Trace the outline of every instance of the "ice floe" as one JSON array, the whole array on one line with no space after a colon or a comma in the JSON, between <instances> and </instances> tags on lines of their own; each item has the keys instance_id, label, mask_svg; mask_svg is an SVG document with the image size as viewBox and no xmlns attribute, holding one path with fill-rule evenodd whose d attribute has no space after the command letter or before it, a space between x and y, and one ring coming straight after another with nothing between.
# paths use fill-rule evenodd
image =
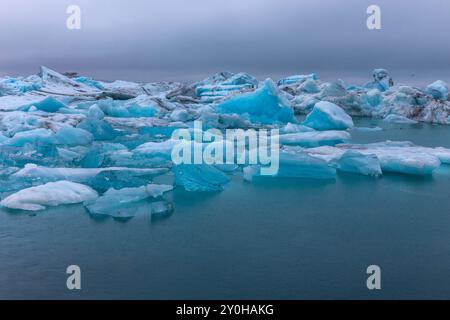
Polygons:
<instances>
[{"instance_id":1,"label":"ice floe","mask_svg":"<svg viewBox=\"0 0 450 320\"><path fill-rule=\"evenodd\" d=\"M25 189L11 195L0 202L0 205L12 209L18 209L32 211L37 211L46 209L46 207L70 204L74 204L96 199L98 195L96 191L89 187L84 185L68 181L59 181L57 182L52 182L42 185Z\"/></svg>"},{"instance_id":2,"label":"ice floe","mask_svg":"<svg viewBox=\"0 0 450 320\"><path fill-rule=\"evenodd\" d=\"M439 80L422 88L396 84L386 69L374 69L371 81L365 85L351 84L340 80L324 82L315 74L288 76L275 82L270 79L260 81L248 73L219 72L201 81L188 83L170 82L140 83L120 80L109 82L74 74L62 74L42 66L38 74L27 77L0 77L0 189L5 207L28 210L41 210L50 206L83 202L91 214L125 218L134 217L139 211L163 214L172 211L173 205L161 195L176 187L191 192L218 192L224 190L234 177L250 181L275 178L310 179L334 179L346 173L377 177L388 172L413 175L441 174L450 160L450 149L418 146L408 142L389 141L367 144L355 144L351 136L371 135L375 131L405 128L405 124L424 122L450 125L450 106L448 84ZM200 120L205 128L224 132L228 129L275 129L279 154L279 168L274 176L261 176L261 165L249 162L208 164L181 164L173 162L173 152L180 149L205 151L229 147L230 141L180 141L171 137L174 131L183 127L193 134L199 130L194 124ZM384 119L380 126L355 127L356 117ZM243 151L250 151L254 146L246 142ZM163 179L165 184L158 184L157 179ZM421 126L410 126L419 130Z\"/></svg>"},{"instance_id":3,"label":"ice floe","mask_svg":"<svg viewBox=\"0 0 450 320\"><path fill-rule=\"evenodd\" d=\"M316 103L312 111L308 115L303 123L304 125L312 128L318 130L344 130L353 128L354 124L352 119L343 109L336 105L332 103L325 101L320 102Z\"/></svg>"}]
</instances>

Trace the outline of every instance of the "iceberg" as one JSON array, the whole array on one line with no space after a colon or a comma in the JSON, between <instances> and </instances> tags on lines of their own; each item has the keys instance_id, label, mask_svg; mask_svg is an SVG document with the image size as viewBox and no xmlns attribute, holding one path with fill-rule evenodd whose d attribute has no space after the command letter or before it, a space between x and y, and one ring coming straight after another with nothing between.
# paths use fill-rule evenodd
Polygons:
<instances>
[{"instance_id":1,"label":"iceberg","mask_svg":"<svg viewBox=\"0 0 450 320\"><path fill-rule=\"evenodd\" d=\"M77 128L69 127L64 127L56 133L54 137L57 144L70 146L81 145L86 145L90 144L93 140L93 135L89 132L85 130Z\"/></svg>"},{"instance_id":2,"label":"iceberg","mask_svg":"<svg viewBox=\"0 0 450 320\"><path fill-rule=\"evenodd\" d=\"M267 79L262 86L254 92L239 94L241 95L234 96L220 103L216 107L217 111L221 113L238 114L242 117L251 121L252 122L266 123L282 122L280 123L296 122L290 103L277 88L271 79Z\"/></svg>"},{"instance_id":3,"label":"iceberg","mask_svg":"<svg viewBox=\"0 0 450 320\"><path fill-rule=\"evenodd\" d=\"M96 190L100 192L106 192L107 190L112 188L117 190L127 188L134 188L143 186L148 185L151 180L159 173L163 174L163 172L158 172L147 174L145 172L119 171L103 171L99 173L87 181L86 184L90 186Z\"/></svg>"},{"instance_id":4,"label":"iceberg","mask_svg":"<svg viewBox=\"0 0 450 320\"><path fill-rule=\"evenodd\" d=\"M233 94L249 91L253 91L258 85L258 80L252 76L246 73L233 74L228 72L223 72L212 76L199 83L194 84L195 90L195 96L199 98L204 102L212 102Z\"/></svg>"},{"instance_id":5,"label":"iceberg","mask_svg":"<svg viewBox=\"0 0 450 320\"><path fill-rule=\"evenodd\" d=\"M371 90L369 90L363 97L366 99L367 103L370 107L379 107L383 100L383 97L380 91L381 90L375 89Z\"/></svg>"},{"instance_id":6,"label":"iceberg","mask_svg":"<svg viewBox=\"0 0 450 320\"><path fill-rule=\"evenodd\" d=\"M85 205L91 214L111 216L117 218L129 218L135 216L138 208L134 205L148 198L157 198L161 196L165 193L172 190L174 188L169 185L149 184L149 185L136 188L125 188L118 190L114 189L110 189L103 195L95 199L85 201Z\"/></svg>"},{"instance_id":7,"label":"iceberg","mask_svg":"<svg viewBox=\"0 0 450 320\"><path fill-rule=\"evenodd\" d=\"M427 86L426 91L429 95L431 95L434 99L441 100L446 100L448 99L449 91L448 85L443 81L442 80L438 80L433 83Z\"/></svg>"},{"instance_id":8,"label":"iceberg","mask_svg":"<svg viewBox=\"0 0 450 320\"><path fill-rule=\"evenodd\" d=\"M383 172L390 172L414 175L431 175L443 162L448 160L450 150L441 148L432 148L418 147L408 142L393 142L389 141L382 143L377 143L362 145L340 145L335 149L340 149L340 152L348 150L352 150L367 155L374 155L379 159L381 168ZM336 151L332 149L327 150L333 153ZM314 152L314 150L307 150L310 152Z\"/></svg>"},{"instance_id":9,"label":"iceberg","mask_svg":"<svg viewBox=\"0 0 450 320\"><path fill-rule=\"evenodd\" d=\"M227 175L213 166L204 164L181 164L173 167L172 171L174 172L176 184L183 187L186 191L193 192L205 192L222 191L224 186L230 181Z\"/></svg>"},{"instance_id":10,"label":"iceberg","mask_svg":"<svg viewBox=\"0 0 450 320\"><path fill-rule=\"evenodd\" d=\"M95 140L112 140L118 137L121 134L110 126L103 118L105 114L101 110L98 105L94 105L89 108L88 117L80 123L78 124L77 128L82 129L91 133Z\"/></svg>"},{"instance_id":11,"label":"iceberg","mask_svg":"<svg viewBox=\"0 0 450 320\"><path fill-rule=\"evenodd\" d=\"M317 75L313 73L314 74L304 75L295 75L280 79L278 82L278 86L290 85L297 84L304 82L308 80L317 80Z\"/></svg>"},{"instance_id":12,"label":"iceberg","mask_svg":"<svg viewBox=\"0 0 450 320\"><path fill-rule=\"evenodd\" d=\"M23 111L32 111L32 108L35 108L37 110L43 111L51 113L54 113L61 109L66 107L66 105L58 100L52 97L48 97L40 101L32 103L24 106L20 108L19 109Z\"/></svg>"},{"instance_id":13,"label":"iceberg","mask_svg":"<svg viewBox=\"0 0 450 320\"><path fill-rule=\"evenodd\" d=\"M154 175L154 176L166 173L169 169L165 168L153 168L145 169L125 168L115 167L93 168L53 168L40 166L33 164L28 164L22 169L11 175L15 178L29 179L37 181L44 181L46 182L51 181L66 180L81 183L85 183L95 176L102 172L117 171L126 171L134 173L140 173L143 175Z\"/></svg>"},{"instance_id":14,"label":"iceberg","mask_svg":"<svg viewBox=\"0 0 450 320\"><path fill-rule=\"evenodd\" d=\"M332 103L325 101L321 101L316 104L310 114L308 115L303 123L303 125L310 127L316 130L344 130L353 128L354 125L352 119L343 109L336 105Z\"/></svg>"},{"instance_id":15,"label":"iceberg","mask_svg":"<svg viewBox=\"0 0 450 320\"><path fill-rule=\"evenodd\" d=\"M96 199L98 195L96 191L87 186L69 181L58 181L49 183L35 187L28 188L20 191L9 196L0 202L1 206L12 209L17 209L31 211L38 211L46 209L46 207L79 203Z\"/></svg>"},{"instance_id":16,"label":"iceberg","mask_svg":"<svg viewBox=\"0 0 450 320\"><path fill-rule=\"evenodd\" d=\"M303 125L297 124L289 123L280 129L280 131L281 133L286 134L293 133L306 132L310 132L315 131L315 130L309 127Z\"/></svg>"},{"instance_id":17,"label":"iceberg","mask_svg":"<svg viewBox=\"0 0 450 320\"><path fill-rule=\"evenodd\" d=\"M72 79L75 81L89 86L100 90L104 90L104 89L103 85L99 82L87 77L82 76L80 77L76 77Z\"/></svg>"},{"instance_id":18,"label":"iceberg","mask_svg":"<svg viewBox=\"0 0 450 320\"><path fill-rule=\"evenodd\" d=\"M4 142L5 145L19 147L23 147L27 144L35 144L39 143L46 144L52 144L56 143L55 135L52 130L41 128L35 129L16 133L13 137L9 139Z\"/></svg>"},{"instance_id":19,"label":"iceberg","mask_svg":"<svg viewBox=\"0 0 450 320\"><path fill-rule=\"evenodd\" d=\"M280 144L284 145L293 146L300 146L309 148L321 146L334 146L334 145L346 142L351 139L351 135L346 131L337 131L332 130L328 131L320 131L302 132L287 134L283 134L279 136L279 140Z\"/></svg>"},{"instance_id":20,"label":"iceberg","mask_svg":"<svg viewBox=\"0 0 450 320\"><path fill-rule=\"evenodd\" d=\"M101 101L97 101L97 106L108 116L112 117L125 118L155 117L157 111L154 105L141 105L135 101L120 101L109 99Z\"/></svg>"},{"instance_id":21,"label":"iceberg","mask_svg":"<svg viewBox=\"0 0 450 320\"><path fill-rule=\"evenodd\" d=\"M387 115L383 120L386 122L397 124L417 124L417 121L415 121L403 116L394 114L389 114L391 115Z\"/></svg>"},{"instance_id":22,"label":"iceberg","mask_svg":"<svg viewBox=\"0 0 450 320\"><path fill-rule=\"evenodd\" d=\"M379 160L376 155L372 154L364 154L357 151L348 150L341 156L338 162L338 170L346 172L378 177L378 176L382 175L382 171Z\"/></svg>"},{"instance_id":23,"label":"iceberg","mask_svg":"<svg viewBox=\"0 0 450 320\"><path fill-rule=\"evenodd\" d=\"M310 156L300 148L289 148L280 153L280 167L278 173L274 176L261 176L260 166L248 166L243 169L243 178L247 181L252 181L256 178L261 179L269 179L274 177L291 178L296 178L328 180L333 180L336 176L336 169L328 164L326 161Z\"/></svg>"},{"instance_id":24,"label":"iceberg","mask_svg":"<svg viewBox=\"0 0 450 320\"><path fill-rule=\"evenodd\" d=\"M19 94L23 94L27 92L32 91L39 90L42 85L40 78L30 77L25 79L20 77L20 78L7 77L5 78L0 78L0 95Z\"/></svg>"},{"instance_id":25,"label":"iceberg","mask_svg":"<svg viewBox=\"0 0 450 320\"><path fill-rule=\"evenodd\" d=\"M320 92L320 89L316 81L312 79L309 79L305 81L298 87L299 90L312 94Z\"/></svg>"},{"instance_id":26,"label":"iceberg","mask_svg":"<svg viewBox=\"0 0 450 320\"><path fill-rule=\"evenodd\" d=\"M373 72L373 81L367 84L366 87L372 89L377 89L382 92L386 91L387 90L394 85L392 78L389 75L388 71L384 69L375 69Z\"/></svg>"},{"instance_id":27,"label":"iceberg","mask_svg":"<svg viewBox=\"0 0 450 320\"><path fill-rule=\"evenodd\" d=\"M336 175L336 169L330 166L324 161L310 156L306 153L302 152L281 152L280 155L280 168L277 177L284 177L306 178L315 179L334 179Z\"/></svg>"},{"instance_id":28,"label":"iceberg","mask_svg":"<svg viewBox=\"0 0 450 320\"><path fill-rule=\"evenodd\" d=\"M414 175L430 175L443 164L448 164L450 161L450 149L440 147L438 148L433 148L417 146L409 142L399 142L387 141L387 142L367 144L342 144L335 147L324 147L305 149L308 154L326 161L332 164L337 164L345 152L349 151L353 151L367 156L374 155L378 158L382 172L390 172Z\"/></svg>"},{"instance_id":29,"label":"iceberg","mask_svg":"<svg viewBox=\"0 0 450 320\"><path fill-rule=\"evenodd\" d=\"M165 159L171 159L172 150L177 144L181 143L181 140L170 139L165 141L159 142L148 142L144 144L140 145L135 149L133 151L134 154L143 155L149 157L161 157Z\"/></svg>"}]
</instances>

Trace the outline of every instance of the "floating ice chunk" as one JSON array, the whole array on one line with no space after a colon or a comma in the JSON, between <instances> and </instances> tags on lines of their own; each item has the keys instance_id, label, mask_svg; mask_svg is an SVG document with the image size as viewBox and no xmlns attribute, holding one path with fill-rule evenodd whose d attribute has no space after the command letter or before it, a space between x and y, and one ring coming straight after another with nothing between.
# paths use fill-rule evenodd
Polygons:
<instances>
[{"instance_id":1,"label":"floating ice chunk","mask_svg":"<svg viewBox=\"0 0 450 320\"><path fill-rule=\"evenodd\" d=\"M116 167L102 168L54 168L39 166L32 164L27 164L24 168L13 174L13 177L43 181L52 181L65 180L82 183L85 183L98 174L102 172L115 171L126 171L135 173L139 173L147 175L157 175L165 173L169 170L165 168L158 168L140 169Z\"/></svg>"},{"instance_id":2,"label":"floating ice chunk","mask_svg":"<svg viewBox=\"0 0 450 320\"><path fill-rule=\"evenodd\" d=\"M373 82L368 83L365 87L372 89L377 89L382 92L386 91L387 90L394 85L392 78L389 75L388 71L384 69L375 69L373 72Z\"/></svg>"},{"instance_id":3,"label":"floating ice chunk","mask_svg":"<svg viewBox=\"0 0 450 320\"><path fill-rule=\"evenodd\" d=\"M99 101L97 104L103 111L107 115L111 117L126 118L152 117L156 116L157 110L153 105L141 105L133 101L127 101L127 102L108 99L108 100Z\"/></svg>"},{"instance_id":4,"label":"floating ice chunk","mask_svg":"<svg viewBox=\"0 0 450 320\"><path fill-rule=\"evenodd\" d=\"M234 94L240 92L253 90L258 84L257 79L250 75L245 73L234 74L224 72L222 73L216 74L200 83L194 84L195 90L195 96L202 98L202 101L207 101L211 102L229 95Z\"/></svg>"},{"instance_id":5,"label":"floating ice chunk","mask_svg":"<svg viewBox=\"0 0 450 320\"><path fill-rule=\"evenodd\" d=\"M338 144L343 143L351 139L351 135L346 131L313 131L311 132L304 132L288 134L280 135L279 138L280 144L287 145L292 145L306 147L331 146Z\"/></svg>"},{"instance_id":6,"label":"floating ice chunk","mask_svg":"<svg viewBox=\"0 0 450 320\"><path fill-rule=\"evenodd\" d=\"M176 184L185 188L185 190L192 192L201 192L222 191L225 184L227 184L230 180L226 174L213 166L204 164L198 165L183 164L176 166L172 169L175 174L176 180Z\"/></svg>"},{"instance_id":7,"label":"floating ice chunk","mask_svg":"<svg viewBox=\"0 0 450 320\"><path fill-rule=\"evenodd\" d=\"M132 217L136 214L137 208L132 205L149 198L156 198L161 196L165 193L172 190L173 186L168 185L150 184L149 185L136 188L126 188L118 190L114 189L110 189L102 196L92 201L86 201L85 205L91 214L109 215L118 218L127 218Z\"/></svg>"},{"instance_id":8,"label":"floating ice chunk","mask_svg":"<svg viewBox=\"0 0 450 320\"><path fill-rule=\"evenodd\" d=\"M48 129L41 128L39 129L35 129L27 131L18 132L11 138L5 141L4 144L9 146L22 147L28 144L34 144L38 143L47 144L54 144L56 141L53 131Z\"/></svg>"},{"instance_id":9,"label":"floating ice chunk","mask_svg":"<svg viewBox=\"0 0 450 320\"><path fill-rule=\"evenodd\" d=\"M234 75L221 83L224 85L243 85L250 84L254 86L258 85L258 80L254 77L246 73L242 72Z\"/></svg>"},{"instance_id":10,"label":"floating ice chunk","mask_svg":"<svg viewBox=\"0 0 450 320\"><path fill-rule=\"evenodd\" d=\"M190 117L188 112L186 110L182 109L176 109L171 113L170 117L172 121L177 121L184 122L188 121Z\"/></svg>"},{"instance_id":11,"label":"floating ice chunk","mask_svg":"<svg viewBox=\"0 0 450 320\"><path fill-rule=\"evenodd\" d=\"M380 91L377 89L371 89L373 90L369 90L363 97L367 102L369 106L374 107L375 107L379 106L382 102L383 98Z\"/></svg>"},{"instance_id":12,"label":"floating ice chunk","mask_svg":"<svg viewBox=\"0 0 450 320\"><path fill-rule=\"evenodd\" d=\"M85 84L91 87L98 88L96 89L102 90L104 89L103 85L99 82L87 77L81 76L82 77L77 77L73 78L74 81Z\"/></svg>"},{"instance_id":13,"label":"floating ice chunk","mask_svg":"<svg viewBox=\"0 0 450 320\"><path fill-rule=\"evenodd\" d=\"M337 82L328 83L324 83L321 87L321 92L320 94L322 98L337 97L344 97L348 96L348 92L342 80L338 80Z\"/></svg>"},{"instance_id":14,"label":"floating ice chunk","mask_svg":"<svg viewBox=\"0 0 450 320\"><path fill-rule=\"evenodd\" d=\"M97 198L97 192L89 187L84 185L67 181L58 181L22 190L8 197L0 202L0 205L12 209L18 209L32 211L37 211L46 209L49 206L55 206L69 204L74 204L92 200Z\"/></svg>"},{"instance_id":15,"label":"floating ice chunk","mask_svg":"<svg viewBox=\"0 0 450 320\"><path fill-rule=\"evenodd\" d=\"M305 81L299 86L299 90L312 94L313 93L318 93L320 90L315 80L309 79Z\"/></svg>"},{"instance_id":16,"label":"floating ice chunk","mask_svg":"<svg viewBox=\"0 0 450 320\"><path fill-rule=\"evenodd\" d=\"M95 118L89 117L81 122L77 127L78 128L85 130L91 133L95 140L112 140L118 137L121 134L110 126L106 121ZM98 116L101 114L97 114Z\"/></svg>"},{"instance_id":17,"label":"floating ice chunk","mask_svg":"<svg viewBox=\"0 0 450 320\"><path fill-rule=\"evenodd\" d=\"M35 109L39 110L52 113L56 112L62 108L66 108L65 104L56 99L52 97L47 97L41 101L37 102L21 107L20 109L24 111L30 111L32 107L37 108Z\"/></svg>"},{"instance_id":18,"label":"floating ice chunk","mask_svg":"<svg viewBox=\"0 0 450 320\"><path fill-rule=\"evenodd\" d=\"M101 109L97 104L95 104L90 107L88 111L88 117L92 119L102 120L105 116L104 112Z\"/></svg>"},{"instance_id":19,"label":"floating ice chunk","mask_svg":"<svg viewBox=\"0 0 450 320\"><path fill-rule=\"evenodd\" d=\"M353 128L354 125L352 119L343 109L336 105L332 103L325 101L321 101L316 104L310 114L306 118L303 124L314 129L319 130L343 130Z\"/></svg>"},{"instance_id":20,"label":"floating ice chunk","mask_svg":"<svg viewBox=\"0 0 450 320\"><path fill-rule=\"evenodd\" d=\"M243 84L241 85L209 85L201 86L196 88L196 96L202 98L209 98L210 100L208 101L213 101L219 98L221 98L237 92L249 90L253 89L255 86L252 84ZM207 101L208 99L202 99Z\"/></svg>"},{"instance_id":21,"label":"floating ice chunk","mask_svg":"<svg viewBox=\"0 0 450 320\"><path fill-rule=\"evenodd\" d=\"M409 142L389 142L361 145L340 145L337 147L323 147L304 150L312 156L322 159L330 163L334 163L338 164L342 156L348 151L354 151L367 156L376 156L380 162L380 166L383 172L391 172L415 175L429 175L443 163L450 160L450 149L440 148L429 148L416 146ZM361 173L369 168L366 167L369 160L365 159L367 162L361 161ZM354 162L356 167L358 163Z\"/></svg>"},{"instance_id":22,"label":"floating ice chunk","mask_svg":"<svg viewBox=\"0 0 450 320\"><path fill-rule=\"evenodd\" d=\"M317 75L313 73L314 74L304 75L296 75L287 77L279 80L278 82L278 86L286 85L290 85L294 84L301 83L308 80L317 80Z\"/></svg>"},{"instance_id":23,"label":"floating ice chunk","mask_svg":"<svg viewBox=\"0 0 450 320\"><path fill-rule=\"evenodd\" d=\"M46 67L41 66L41 70L39 75L42 81L42 90L53 93L60 94L67 94L71 95L93 93L100 93L100 90L79 82L75 81L72 79Z\"/></svg>"},{"instance_id":24,"label":"floating ice chunk","mask_svg":"<svg viewBox=\"0 0 450 320\"><path fill-rule=\"evenodd\" d=\"M373 127L354 127L353 130L363 132L375 132L382 131L384 130L380 127L377 126Z\"/></svg>"},{"instance_id":25,"label":"floating ice chunk","mask_svg":"<svg viewBox=\"0 0 450 320\"><path fill-rule=\"evenodd\" d=\"M400 150L397 152L387 149L389 150L375 150L375 153L379 159L383 171L417 175L427 175L432 174L432 172L440 166L441 162L437 157L429 154L412 152Z\"/></svg>"},{"instance_id":26,"label":"floating ice chunk","mask_svg":"<svg viewBox=\"0 0 450 320\"><path fill-rule=\"evenodd\" d=\"M403 116L394 114L390 114L383 119L383 120L390 123L399 124L417 124L417 121L413 120Z\"/></svg>"},{"instance_id":27,"label":"floating ice chunk","mask_svg":"<svg viewBox=\"0 0 450 320\"><path fill-rule=\"evenodd\" d=\"M103 171L98 174L87 182L86 184L92 187L97 191L104 192L112 188L119 190L125 188L134 188L144 186L148 184L154 176L154 174L148 175L144 173L127 171Z\"/></svg>"},{"instance_id":28,"label":"floating ice chunk","mask_svg":"<svg viewBox=\"0 0 450 320\"><path fill-rule=\"evenodd\" d=\"M286 152L282 152L280 155L280 168L277 176L282 177L310 178L315 179L334 179L336 174L336 170L328 165L325 161L315 158L314 158L303 152L295 153Z\"/></svg>"},{"instance_id":29,"label":"floating ice chunk","mask_svg":"<svg viewBox=\"0 0 450 320\"><path fill-rule=\"evenodd\" d=\"M296 113L306 114L310 112L311 112L315 105L317 103L321 100L313 96L307 95L297 95L292 101Z\"/></svg>"},{"instance_id":30,"label":"floating ice chunk","mask_svg":"<svg viewBox=\"0 0 450 320\"><path fill-rule=\"evenodd\" d=\"M179 140L171 139L161 142L148 142L139 146L133 150L134 153L151 157L163 157L167 159L171 158L172 149L178 144L182 142Z\"/></svg>"},{"instance_id":31,"label":"floating ice chunk","mask_svg":"<svg viewBox=\"0 0 450 320\"><path fill-rule=\"evenodd\" d=\"M433 148L429 147L417 146L410 142L404 141L397 142L390 141L386 142L366 145L370 148L379 148L383 149L383 148L387 149L391 148L394 152L398 148L404 148L400 150L405 150L414 153L413 152L431 154L429 155L436 156L443 163L450 164L450 149L441 147Z\"/></svg>"},{"instance_id":32,"label":"floating ice chunk","mask_svg":"<svg viewBox=\"0 0 450 320\"><path fill-rule=\"evenodd\" d=\"M57 144L72 146L79 145L85 145L90 144L93 140L93 135L89 132L85 130L77 128L69 127L64 127L58 131L55 135L55 137Z\"/></svg>"},{"instance_id":33,"label":"floating ice chunk","mask_svg":"<svg viewBox=\"0 0 450 320\"><path fill-rule=\"evenodd\" d=\"M383 171L417 175L429 175L442 164L438 156L434 154L431 148L416 147L410 143L400 142L387 142L385 143L378 143L363 145L346 145L340 146L340 148L354 150L364 154L373 154L377 156L380 162L381 167ZM440 150L436 150L437 154L440 151L443 158L446 154L442 149Z\"/></svg>"},{"instance_id":34,"label":"floating ice chunk","mask_svg":"<svg viewBox=\"0 0 450 320\"><path fill-rule=\"evenodd\" d=\"M342 171L354 173L371 176L380 176L382 173L380 162L376 155L370 154L364 154L353 150L349 150L344 153L341 157L338 162L338 169Z\"/></svg>"},{"instance_id":35,"label":"floating ice chunk","mask_svg":"<svg viewBox=\"0 0 450 320\"><path fill-rule=\"evenodd\" d=\"M283 97L271 79L267 79L262 87L261 87L254 92L246 93L232 97L222 102L217 106L217 110L222 113L233 113L238 114L242 117L253 122L267 123L282 122L296 122L295 119L294 114L289 101Z\"/></svg>"},{"instance_id":36,"label":"floating ice chunk","mask_svg":"<svg viewBox=\"0 0 450 320\"><path fill-rule=\"evenodd\" d=\"M433 83L427 86L426 91L426 92L434 98L438 100L446 100L448 99L449 91L448 85L443 81L442 80L438 80Z\"/></svg>"},{"instance_id":37,"label":"floating ice chunk","mask_svg":"<svg viewBox=\"0 0 450 320\"><path fill-rule=\"evenodd\" d=\"M322 146L320 147L305 149L305 152L311 156L317 158L318 158L327 162L336 167L339 160L346 151L340 148L335 147L331 146Z\"/></svg>"},{"instance_id":38,"label":"floating ice chunk","mask_svg":"<svg viewBox=\"0 0 450 320\"><path fill-rule=\"evenodd\" d=\"M291 149L288 151L284 151L280 153L280 167L278 173L274 177L295 178L322 179L335 179L336 173L336 169L331 166L325 161L311 156L299 149ZM257 177L265 179L270 178L274 176L261 176L261 171L259 166L248 166L243 169L243 176L245 181L252 181Z\"/></svg>"},{"instance_id":39,"label":"floating ice chunk","mask_svg":"<svg viewBox=\"0 0 450 320\"><path fill-rule=\"evenodd\" d=\"M280 131L281 133L286 134L292 133L307 132L311 132L315 130L311 128L303 125L297 124L289 123L285 125L287 126L282 127Z\"/></svg>"},{"instance_id":40,"label":"floating ice chunk","mask_svg":"<svg viewBox=\"0 0 450 320\"><path fill-rule=\"evenodd\" d=\"M0 95L5 94L3 95L10 94L20 94L40 89L42 85L39 77L34 78L30 77L25 79L19 78L5 77L7 78L0 78Z\"/></svg>"}]
</instances>

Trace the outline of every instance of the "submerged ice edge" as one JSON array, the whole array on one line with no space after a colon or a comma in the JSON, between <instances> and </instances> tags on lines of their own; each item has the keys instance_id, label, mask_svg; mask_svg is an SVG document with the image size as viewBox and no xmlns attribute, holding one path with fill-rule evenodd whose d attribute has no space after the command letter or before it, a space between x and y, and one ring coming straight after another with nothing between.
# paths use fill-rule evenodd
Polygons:
<instances>
[{"instance_id":1,"label":"submerged ice edge","mask_svg":"<svg viewBox=\"0 0 450 320\"><path fill-rule=\"evenodd\" d=\"M261 82L249 74L222 72L194 84L168 83L138 83L119 81L109 83L78 76L69 78L43 66L39 75L22 78L0 78L0 178L1 206L12 209L36 211L57 205L82 203L91 214L108 215L118 218L131 218L144 206L149 213L162 214L172 211L173 206L164 194L177 187L193 192L215 192L223 190L234 174L248 181L280 177L324 179L335 179L338 171L377 177L386 172L429 176L444 164L450 164L450 149L420 147L408 142L384 142L362 145L351 144L351 130L375 131L380 128L354 128L352 116L382 117L388 123L413 124L419 121L448 124L450 111L447 85L439 80L423 89L396 85L385 69L375 69L372 81L365 86L346 85L342 80L332 83L322 83L315 74L293 76L274 82L269 79ZM303 123L297 120L298 113L307 115ZM228 129L241 135L226 136ZM261 140L269 132L270 142ZM267 165L274 169L266 175Z\"/></svg>"}]
</instances>

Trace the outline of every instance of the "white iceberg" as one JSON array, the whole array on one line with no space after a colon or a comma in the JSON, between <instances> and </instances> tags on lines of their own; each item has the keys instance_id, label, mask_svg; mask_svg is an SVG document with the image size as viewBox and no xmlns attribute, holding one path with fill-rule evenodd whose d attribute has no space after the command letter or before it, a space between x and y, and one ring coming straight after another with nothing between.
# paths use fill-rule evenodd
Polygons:
<instances>
[{"instance_id":1,"label":"white iceberg","mask_svg":"<svg viewBox=\"0 0 450 320\"><path fill-rule=\"evenodd\" d=\"M316 130L344 130L353 128L354 124L352 118L340 107L330 102L324 101L316 103L312 111L308 115L303 123L303 125L310 127Z\"/></svg>"},{"instance_id":2,"label":"white iceberg","mask_svg":"<svg viewBox=\"0 0 450 320\"><path fill-rule=\"evenodd\" d=\"M0 202L0 205L12 209L17 209L31 211L37 211L46 209L46 207L79 203L96 199L98 196L97 192L89 187L84 185L68 181L58 181L22 190L9 196Z\"/></svg>"},{"instance_id":3,"label":"white iceberg","mask_svg":"<svg viewBox=\"0 0 450 320\"><path fill-rule=\"evenodd\" d=\"M43 181L51 181L66 180L81 183L87 182L92 178L101 172L114 171L127 171L136 173L140 173L144 175L158 175L166 173L169 169L163 168L136 169L134 168L108 167L100 168L53 168L40 166L33 164L27 164L24 168L11 175L15 178L29 179Z\"/></svg>"},{"instance_id":4,"label":"white iceberg","mask_svg":"<svg viewBox=\"0 0 450 320\"><path fill-rule=\"evenodd\" d=\"M320 131L302 132L287 134L283 134L279 136L279 141L281 145L301 146L305 147L332 146L349 141L351 139L351 135L346 131L339 131L332 130L328 131Z\"/></svg>"}]
</instances>

